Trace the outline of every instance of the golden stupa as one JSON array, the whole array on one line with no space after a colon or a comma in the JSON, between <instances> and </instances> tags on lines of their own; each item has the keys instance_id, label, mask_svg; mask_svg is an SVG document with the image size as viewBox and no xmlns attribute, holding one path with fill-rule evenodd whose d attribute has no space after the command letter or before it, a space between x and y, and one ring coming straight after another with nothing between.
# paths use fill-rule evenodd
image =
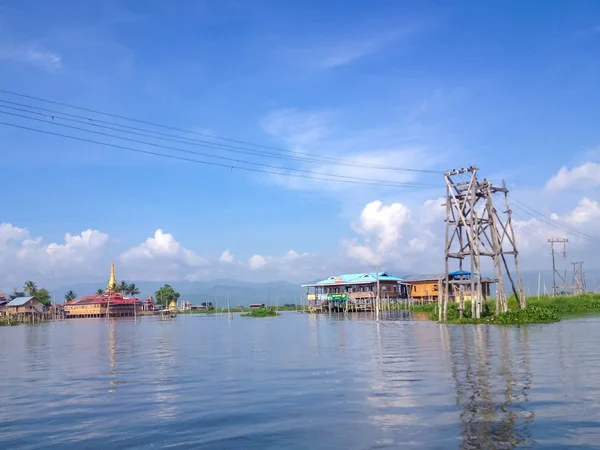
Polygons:
<instances>
[{"instance_id":1,"label":"golden stupa","mask_svg":"<svg viewBox=\"0 0 600 450\"><path fill-rule=\"evenodd\" d=\"M108 282L107 291L110 292L114 292L114 287L116 286L115 269L114 265L114 261L112 261L111 264L111 268L110 277Z\"/></svg>"}]
</instances>

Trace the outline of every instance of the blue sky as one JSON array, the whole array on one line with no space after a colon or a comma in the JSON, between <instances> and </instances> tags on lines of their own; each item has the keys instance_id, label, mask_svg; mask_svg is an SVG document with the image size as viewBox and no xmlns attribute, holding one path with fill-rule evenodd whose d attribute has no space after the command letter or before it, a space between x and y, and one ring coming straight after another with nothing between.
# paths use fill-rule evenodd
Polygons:
<instances>
[{"instance_id":1,"label":"blue sky","mask_svg":"<svg viewBox=\"0 0 600 450\"><path fill-rule=\"evenodd\" d=\"M189 130L298 151L396 166L442 170L476 163L495 182L505 177L515 195L549 214L556 213L574 226L589 226L569 216L584 198L596 201L600 100L600 4L594 1L494 2L224 1L3 2L0 7L0 88ZM131 251L139 257L126 269L129 276L144 276L143 266L164 262L150 246L140 253L136 249L160 228L180 247L162 253L174 267L171 277L204 278L227 276L255 279L312 277L323 272L368 268L376 260L398 271L418 272L439 266L439 258L388 252L384 246L401 247L418 238L422 254L435 251L431 239L418 235L430 213L421 211L426 201L440 199L442 190L384 188L288 179L140 155L0 126L1 166L10 194L3 196L1 222L27 232L9 246L16 253L40 237L36 250L48 255L47 245L56 243L75 260L95 252L99 263ZM442 176L353 170L345 175L443 184ZM85 255L65 244L65 234L78 235L89 228L107 237L99 247L85 246ZM33 277L63 277L71 266L52 260L33 269ZM546 184L564 166L570 179L550 192ZM218 257L229 248L236 269L219 267ZM202 267L185 261L184 249L204 260ZM251 269L250 257L263 256L262 270ZM372 248L379 258L361 257L360 246ZM0 120L24 125L25 121L1 114ZM316 165L291 163L295 167L319 171ZM364 209L373 201L381 201L381 208ZM261 163L288 164L262 157ZM95 265L80 276L93 277ZM398 203L409 210L398 209L383 209ZM14 272L9 280L24 276L23 270ZM291 249L300 257L285 260ZM2 94L1 99L24 101Z\"/></svg>"}]
</instances>

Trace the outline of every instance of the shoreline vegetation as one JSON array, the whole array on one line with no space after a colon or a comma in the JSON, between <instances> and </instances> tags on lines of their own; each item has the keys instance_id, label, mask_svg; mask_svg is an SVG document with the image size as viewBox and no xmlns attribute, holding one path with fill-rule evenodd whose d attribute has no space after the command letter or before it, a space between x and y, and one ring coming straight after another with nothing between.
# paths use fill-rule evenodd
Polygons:
<instances>
[{"instance_id":1,"label":"shoreline vegetation","mask_svg":"<svg viewBox=\"0 0 600 450\"><path fill-rule=\"evenodd\" d=\"M263 308L251 309L249 312L245 314L241 314L241 317L264 318L267 317L272 317L279 316L279 315L277 311L274 307L265 307L267 308Z\"/></svg>"},{"instance_id":2,"label":"shoreline vegetation","mask_svg":"<svg viewBox=\"0 0 600 450\"><path fill-rule=\"evenodd\" d=\"M527 308L519 309L518 304L514 296L508 299L509 311L498 316L494 315L495 307L495 300L490 300L484 305L481 319L471 318L471 301L465 301L464 317L460 318L459 305L455 303L448 303L448 320L441 323L454 324L493 324L502 325L550 323L557 322L564 318L580 315L600 313L600 294L592 293L587 293L582 295L572 296L553 296L527 297ZM438 304L415 305L410 310L416 312L425 312L429 314L429 320L438 321Z\"/></svg>"},{"instance_id":3,"label":"shoreline vegetation","mask_svg":"<svg viewBox=\"0 0 600 450\"><path fill-rule=\"evenodd\" d=\"M237 307L233 308L222 308L219 306L218 308L202 309L187 310L183 311L179 311L178 314L218 314L230 312L233 313L250 313L253 311L258 311L263 309L267 309L275 311L308 311L308 307L289 307L281 306L277 307L273 306L267 306L264 308L256 308L252 309L248 307L241 308Z\"/></svg>"}]
</instances>

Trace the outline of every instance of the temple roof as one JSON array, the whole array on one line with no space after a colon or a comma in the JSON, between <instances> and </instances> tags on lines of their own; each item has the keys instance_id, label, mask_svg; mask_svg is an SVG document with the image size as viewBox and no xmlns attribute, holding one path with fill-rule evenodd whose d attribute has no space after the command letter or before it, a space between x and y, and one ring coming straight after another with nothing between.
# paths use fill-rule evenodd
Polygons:
<instances>
[{"instance_id":1,"label":"temple roof","mask_svg":"<svg viewBox=\"0 0 600 450\"><path fill-rule=\"evenodd\" d=\"M74 301L67 303L70 305L79 305L97 303L124 304L143 304L142 300L136 298L132 298L126 297L119 293L107 292L108 293L91 295L82 297Z\"/></svg>"}]
</instances>

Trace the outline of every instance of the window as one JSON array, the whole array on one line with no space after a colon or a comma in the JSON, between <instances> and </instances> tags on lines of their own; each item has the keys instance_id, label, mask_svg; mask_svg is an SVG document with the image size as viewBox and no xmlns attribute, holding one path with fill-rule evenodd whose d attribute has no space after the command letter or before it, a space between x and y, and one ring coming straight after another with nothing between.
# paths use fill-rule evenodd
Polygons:
<instances>
[{"instance_id":1,"label":"window","mask_svg":"<svg viewBox=\"0 0 600 450\"><path fill-rule=\"evenodd\" d=\"M381 285L381 290L383 291L387 291L387 287L388 286L384 285L382 287Z\"/></svg>"}]
</instances>

